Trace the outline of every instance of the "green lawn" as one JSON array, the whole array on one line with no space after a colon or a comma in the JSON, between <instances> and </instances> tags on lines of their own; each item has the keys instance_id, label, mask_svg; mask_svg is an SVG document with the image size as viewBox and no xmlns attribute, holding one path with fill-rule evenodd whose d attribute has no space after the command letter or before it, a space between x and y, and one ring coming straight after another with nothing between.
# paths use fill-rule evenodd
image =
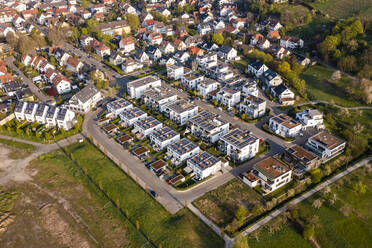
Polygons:
<instances>
[{"instance_id":1,"label":"green lawn","mask_svg":"<svg viewBox=\"0 0 372 248\"><path fill-rule=\"evenodd\" d=\"M111 199L119 206L123 213L127 213L129 218L132 223L137 223L140 229L155 245L165 247L223 247L223 241L211 230L195 216L189 211L185 209L179 211L176 215L172 215L167 211L112 162L108 159L90 143L85 142L80 144L74 144L68 147L68 153L72 154L76 162L89 176L107 195Z\"/></svg>"},{"instance_id":2,"label":"green lawn","mask_svg":"<svg viewBox=\"0 0 372 248\"><path fill-rule=\"evenodd\" d=\"M329 17L335 19L346 18L356 14L365 12L372 7L372 2L369 0L354 0L350 1L346 0L327 0L325 1L317 1L309 3L309 4L317 10L319 10L322 14L329 15Z\"/></svg>"},{"instance_id":3,"label":"green lawn","mask_svg":"<svg viewBox=\"0 0 372 248\"><path fill-rule=\"evenodd\" d=\"M304 201L297 206L299 215L298 222L308 223L310 221L314 221L315 225L315 239L321 247L370 247L372 243L372 214L371 210L372 202L372 176L371 169L365 168L360 168L331 186L328 193L323 191ZM283 247L307 247L309 246L302 237L302 230L295 225L288 223L283 224L280 229L271 233L267 229L274 223L270 222L264 227L260 229L258 234L259 242L251 236L250 243L251 247L275 247L279 244ZM366 192L362 193L355 190L354 185L359 182L366 186ZM313 206L313 202L318 199L322 200L322 205L318 210ZM331 199L336 199L333 203Z\"/></svg>"},{"instance_id":4,"label":"green lawn","mask_svg":"<svg viewBox=\"0 0 372 248\"><path fill-rule=\"evenodd\" d=\"M345 88L351 84L351 80L346 77L343 77L339 80L333 83L329 82L334 71L323 66L317 65L310 67L301 74L301 78L303 78L306 82L307 96L312 100L320 100L333 101L337 104L342 106L351 107L353 106L366 105L357 101L345 91Z\"/></svg>"}]
</instances>

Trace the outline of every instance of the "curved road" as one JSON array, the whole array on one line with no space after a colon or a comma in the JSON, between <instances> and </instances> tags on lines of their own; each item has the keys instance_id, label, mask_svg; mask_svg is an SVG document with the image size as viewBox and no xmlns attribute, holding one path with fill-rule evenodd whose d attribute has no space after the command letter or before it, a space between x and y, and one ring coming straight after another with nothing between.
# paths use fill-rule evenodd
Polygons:
<instances>
[{"instance_id":1,"label":"curved road","mask_svg":"<svg viewBox=\"0 0 372 248\"><path fill-rule=\"evenodd\" d=\"M336 107L342 109L354 110L358 110L365 109L372 110L372 106L364 106L346 107L335 104L333 105ZM330 102L329 101L321 100L313 100L315 101L311 101L295 105L292 107L298 107L310 104L317 104L321 103L326 104L330 104Z\"/></svg>"}]
</instances>

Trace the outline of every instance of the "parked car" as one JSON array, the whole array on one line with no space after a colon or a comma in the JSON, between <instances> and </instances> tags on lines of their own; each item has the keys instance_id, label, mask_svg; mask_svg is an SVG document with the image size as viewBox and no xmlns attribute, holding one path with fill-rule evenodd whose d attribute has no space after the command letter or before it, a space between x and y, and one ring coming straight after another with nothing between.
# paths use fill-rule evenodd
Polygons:
<instances>
[{"instance_id":1,"label":"parked car","mask_svg":"<svg viewBox=\"0 0 372 248\"><path fill-rule=\"evenodd\" d=\"M155 191L150 189L149 192L155 199L158 195Z\"/></svg>"}]
</instances>

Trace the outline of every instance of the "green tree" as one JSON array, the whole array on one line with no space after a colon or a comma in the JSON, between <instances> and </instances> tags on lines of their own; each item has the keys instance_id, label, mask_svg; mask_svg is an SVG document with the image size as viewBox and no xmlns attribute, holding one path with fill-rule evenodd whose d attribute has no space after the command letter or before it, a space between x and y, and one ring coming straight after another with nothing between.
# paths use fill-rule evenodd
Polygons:
<instances>
[{"instance_id":1,"label":"green tree","mask_svg":"<svg viewBox=\"0 0 372 248\"><path fill-rule=\"evenodd\" d=\"M367 190L367 186L360 181L359 181L355 183L354 182L353 189L354 191L360 194L365 194Z\"/></svg>"},{"instance_id":2,"label":"green tree","mask_svg":"<svg viewBox=\"0 0 372 248\"><path fill-rule=\"evenodd\" d=\"M315 228L312 226L306 226L303 231L303 237L306 239L310 239L314 237L315 233Z\"/></svg>"},{"instance_id":3,"label":"green tree","mask_svg":"<svg viewBox=\"0 0 372 248\"><path fill-rule=\"evenodd\" d=\"M321 180L323 176L323 175L320 169L318 168L314 168L316 169L313 169L310 171L312 183L319 183Z\"/></svg>"},{"instance_id":4,"label":"green tree","mask_svg":"<svg viewBox=\"0 0 372 248\"><path fill-rule=\"evenodd\" d=\"M212 42L217 43L215 44L222 45L224 42L224 38L222 34L218 33L214 34L213 34L212 38Z\"/></svg>"},{"instance_id":5,"label":"green tree","mask_svg":"<svg viewBox=\"0 0 372 248\"><path fill-rule=\"evenodd\" d=\"M242 206L240 206L237 210L235 214L236 219L238 220L241 225L243 224L247 214L247 212L246 208L245 208Z\"/></svg>"},{"instance_id":6,"label":"green tree","mask_svg":"<svg viewBox=\"0 0 372 248\"><path fill-rule=\"evenodd\" d=\"M136 31L138 30L140 24L138 16L130 13L129 12L126 16L128 23L131 28L131 30Z\"/></svg>"},{"instance_id":7,"label":"green tree","mask_svg":"<svg viewBox=\"0 0 372 248\"><path fill-rule=\"evenodd\" d=\"M252 212L252 214L256 216L260 214L262 210L261 206L258 204L257 204L253 207Z\"/></svg>"}]
</instances>

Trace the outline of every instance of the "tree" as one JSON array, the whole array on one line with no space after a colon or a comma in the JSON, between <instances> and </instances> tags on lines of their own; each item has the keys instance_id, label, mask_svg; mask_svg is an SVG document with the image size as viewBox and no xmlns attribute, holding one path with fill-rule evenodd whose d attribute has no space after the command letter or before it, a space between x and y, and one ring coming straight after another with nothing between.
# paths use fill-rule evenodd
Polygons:
<instances>
[{"instance_id":1,"label":"tree","mask_svg":"<svg viewBox=\"0 0 372 248\"><path fill-rule=\"evenodd\" d=\"M236 212L235 215L236 219L238 220L241 225L243 224L247 214L247 210L242 206L240 206Z\"/></svg>"},{"instance_id":2,"label":"tree","mask_svg":"<svg viewBox=\"0 0 372 248\"><path fill-rule=\"evenodd\" d=\"M360 181L356 182L353 186L353 190L358 193L361 194L365 194L367 190L367 186Z\"/></svg>"},{"instance_id":3,"label":"tree","mask_svg":"<svg viewBox=\"0 0 372 248\"><path fill-rule=\"evenodd\" d=\"M6 41L8 44L9 45L14 49L16 48L18 43L18 39L14 33L12 32L8 32L6 37Z\"/></svg>"},{"instance_id":4,"label":"tree","mask_svg":"<svg viewBox=\"0 0 372 248\"><path fill-rule=\"evenodd\" d=\"M70 38L74 41L78 41L79 38L81 34L78 28L77 27L73 27L71 31L71 33Z\"/></svg>"},{"instance_id":5,"label":"tree","mask_svg":"<svg viewBox=\"0 0 372 248\"><path fill-rule=\"evenodd\" d=\"M128 23L131 28L131 30L136 31L137 31L137 28L138 30L140 24L138 16L130 13L129 12L126 16Z\"/></svg>"},{"instance_id":6,"label":"tree","mask_svg":"<svg viewBox=\"0 0 372 248\"><path fill-rule=\"evenodd\" d=\"M66 33L64 29L57 28L54 26L50 26L47 30L47 38L49 42L50 43L54 45L59 45L63 44L66 40L67 38Z\"/></svg>"},{"instance_id":7,"label":"tree","mask_svg":"<svg viewBox=\"0 0 372 248\"><path fill-rule=\"evenodd\" d=\"M218 33L214 34L213 34L212 38L212 42L217 43L215 44L222 45L224 42L224 38L222 34Z\"/></svg>"},{"instance_id":8,"label":"tree","mask_svg":"<svg viewBox=\"0 0 372 248\"><path fill-rule=\"evenodd\" d=\"M308 23L312 22L312 17L311 13L308 13L305 19L305 23Z\"/></svg>"},{"instance_id":9,"label":"tree","mask_svg":"<svg viewBox=\"0 0 372 248\"><path fill-rule=\"evenodd\" d=\"M310 171L311 177L312 184L313 183L315 184L320 182L323 176L321 170L318 168L316 168Z\"/></svg>"},{"instance_id":10,"label":"tree","mask_svg":"<svg viewBox=\"0 0 372 248\"><path fill-rule=\"evenodd\" d=\"M324 201L320 199L316 199L313 203L312 206L317 209L318 209L322 206L323 202Z\"/></svg>"},{"instance_id":11,"label":"tree","mask_svg":"<svg viewBox=\"0 0 372 248\"><path fill-rule=\"evenodd\" d=\"M303 236L305 239L309 239L313 238L315 234L315 230L314 227L309 225L310 226L306 226L303 231Z\"/></svg>"},{"instance_id":12,"label":"tree","mask_svg":"<svg viewBox=\"0 0 372 248\"><path fill-rule=\"evenodd\" d=\"M89 6L89 2L90 4L89 0L82 0L81 3L82 7L84 8L88 8Z\"/></svg>"},{"instance_id":13,"label":"tree","mask_svg":"<svg viewBox=\"0 0 372 248\"><path fill-rule=\"evenodd\" d=\"M247 237L243 235L240 235L235 238L235 242L233 248L249 248L249 245Z\"/></svg>"},{"instance_id":14,"label":"tree","mask_svg":"<svg viewBox=\"0 0 372 248\"><path fill-rule=\"evenodd\" d=\"M262 210L261 206L257 204L253 207L252 212L252 214L256 216L260 214Z\"/></svg>"},{"instance_id":15,"label":"tree","mask_svg":"<svg viewBox=\"0 0 372 248\"><path fill-rule=\"evenodd\" d=\"M35 50L36 46L37 46L35 42L28 36L24 35L22 35L19 40L18 43L18 51L22 54L27 54L34 50Z\"/></svg>"}]
</instances>

